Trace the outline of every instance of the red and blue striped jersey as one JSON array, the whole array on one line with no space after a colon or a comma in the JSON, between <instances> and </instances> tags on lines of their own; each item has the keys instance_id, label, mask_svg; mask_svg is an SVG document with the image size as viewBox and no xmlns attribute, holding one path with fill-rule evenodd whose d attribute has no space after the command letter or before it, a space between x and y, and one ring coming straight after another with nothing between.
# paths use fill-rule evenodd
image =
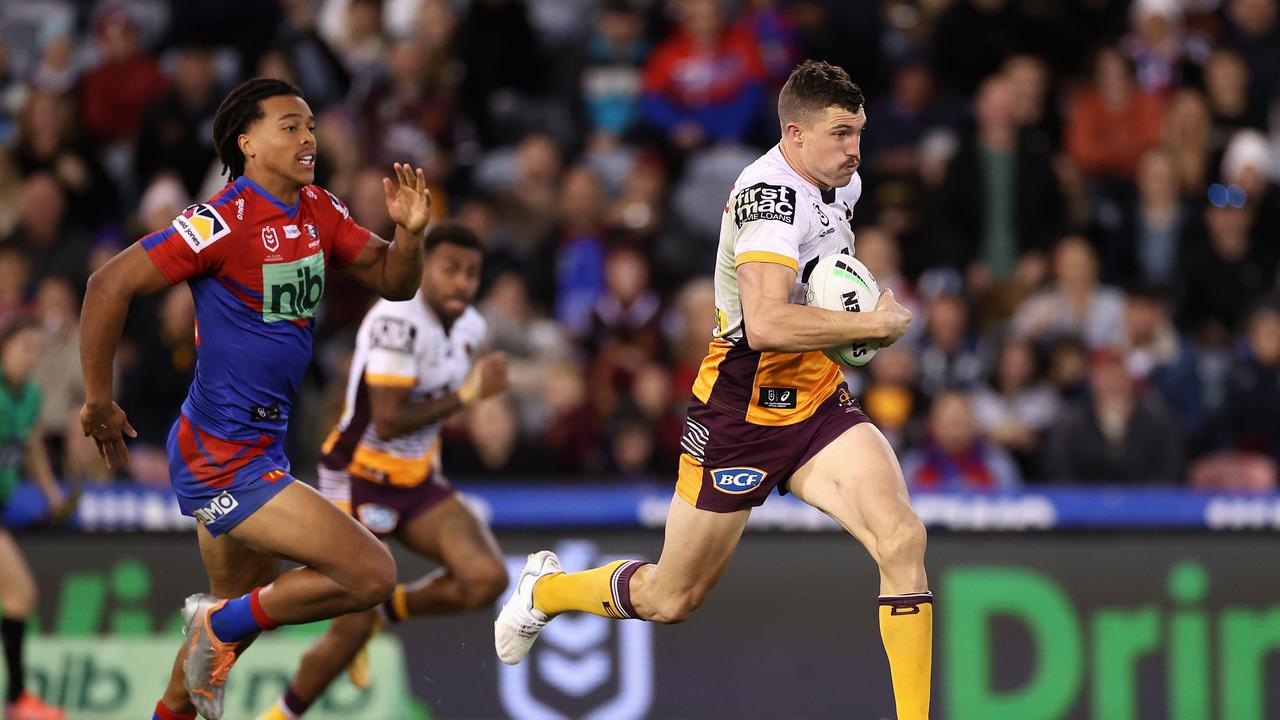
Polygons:
<instances>
[{"instance_id":1,"label":"red and blue striped jersey","mask_svg":"<svg viewBox=\"0 0 1280 720\"><path fill-rule=\"evenodd\" d=\"M188 207L169 226L140 240L149 257L171 285L187 281L195 304L197 357L195 377L181 411L197 426L225 440L255 440L263 434L282 439L298 384L310 361L315 312L325 290L326 265L343 266L353 261L369 240L370 232L353 221L343 203L320 186L303 186L297 204L285 204L249 178L241 176L207 202Z\"/></svg>"}]
</instances>

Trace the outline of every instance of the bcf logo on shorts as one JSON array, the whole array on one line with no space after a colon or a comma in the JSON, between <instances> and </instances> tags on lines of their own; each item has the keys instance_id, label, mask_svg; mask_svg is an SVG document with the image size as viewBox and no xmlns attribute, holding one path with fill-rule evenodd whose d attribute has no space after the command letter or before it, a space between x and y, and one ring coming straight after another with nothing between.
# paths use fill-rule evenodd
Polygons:
<instances>
[{"instance_id":1,"label":"bcf logo on shorts","mask_svg":"<svg viewBox=\"0 0 1280 720\"><path fill-rule=\"evenodd\" d=\"M390 533L394 531L399 521L399 512L392 508L377 503L366 503L358 506L356 514L361 523L371 531L377 533Z\"/></svg>"},{"instance_id":2,"label":"bcf logo on shorts","mask_svg":"<svg viewBox=\"0 0 1280 720\"><path fill-rule=\"evenodd\" d=\"M716 489L722 492L730 494L745 494L760 486L767 475L766 471L750 467L736 467L711 470L711 475Z\"/></svg>"},{"instance_id":3,"label":"bcf logo on shorts","mask_svg":"<svg viewBox=\"0 0 1280 720\"><path fill-rule=\"evenodd\" d=\"M226 516L238 507L238 501L228 492L224 491L205 506L193 511L193 516L202 524L209 526Z\"/></svg>"}]
</instances>

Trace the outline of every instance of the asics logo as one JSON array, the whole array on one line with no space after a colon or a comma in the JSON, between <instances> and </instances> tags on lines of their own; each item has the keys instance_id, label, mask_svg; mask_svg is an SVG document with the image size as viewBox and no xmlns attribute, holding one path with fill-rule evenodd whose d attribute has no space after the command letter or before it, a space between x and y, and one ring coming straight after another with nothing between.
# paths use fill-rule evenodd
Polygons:
<instances>
[{"instance_id":1,"label":"asics logo","mask_svg":"<svg viewBox=\"0 0 1280 720\"><path fill-rule=\"evenodd\" d=\"M730 494L745 494L760 486L768 473L764 470L748 467L736 467L711 470L711 475L715 489Z\"/></svg>"}]
</instances>

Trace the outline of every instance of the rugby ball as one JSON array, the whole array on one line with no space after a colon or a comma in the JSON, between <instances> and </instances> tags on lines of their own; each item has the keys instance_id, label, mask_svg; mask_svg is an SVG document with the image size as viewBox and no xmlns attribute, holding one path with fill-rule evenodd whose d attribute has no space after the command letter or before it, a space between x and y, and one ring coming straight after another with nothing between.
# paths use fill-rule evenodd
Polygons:
<instances>
[{"instance_id":1,"label":"rugby ball","mask_svg":"<svg viewBox=\"0 0 1280 720\"><path fill-rule=\"evenodd\" d=\"M849 255L833 254L820 259L810 274L807 285L806 300L808 305L835 311L862 312L874 310L881 294L877 282L865 266L858 260ZM854 367L865 365L873 358L878 348L878 343L871 341L862 341L826 349L822 352L830 359L841 366Z\"/></svg>"}]
</instances>

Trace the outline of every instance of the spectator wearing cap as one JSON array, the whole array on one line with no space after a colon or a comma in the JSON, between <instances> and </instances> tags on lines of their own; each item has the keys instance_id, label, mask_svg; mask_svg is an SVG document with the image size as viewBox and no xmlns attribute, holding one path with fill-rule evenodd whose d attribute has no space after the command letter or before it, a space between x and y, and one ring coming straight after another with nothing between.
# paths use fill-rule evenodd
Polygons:
<instances>
[{"instance_id":1,"label":"spectator wearing cap","mask_svg":"<svg viewBox=\"0 0 1280 720\"><path fill-rule=\"evenodd\" d=\"M676 31L656 48L646 67L643 107L644 120L679 150L690 151L714 141L738 142L744 138L760 108L763 97L764 69L755 38L748 29L727 24L724 10L717 0L687 0L679 5L680 21Z\"/></svg>"},{"instance_id":2,"label":"spectator wearing cap","mask_svg":"<svg viewBox=\"0 0 1280 720\"><path fill-rule=\"evenodd\" d=\"M1280 147L1273 148L1269 145L1267 137L1257 130L1247 129L1238 132L1230 138L1222 159L1221 170L1224 184L1238 186L1243 192L1246 203L1255 219L1257 236L1261 238L1280 238L1280 188L1276 185L1280 177Z\"/></svg>"},{"instance_id":3,"label":"spectator wearing cap","mask_svg":"<svg viewBox=\"0 0 1280 720\"><path fill-rule=\"evenodd\" d=\"M1120 355L1109 347L1092 352L1089 373L1089 396L1062 414L1049 433L1043 465L1047 478L1054 481L1090 484L1109 483L1138 484L1179 482L1182 474L1184 449L1176 420L1156 395L1142 391L1130 376Z\"/></svg>"},{"instance_id":4,"label":"spectator wearing cap","mask_svg":"<svg viewBox=\"0 0 1280 720\"><path fill-rule=\"evenodd\" d=\"M1199 36L1186 32L1182 4L1179 0L1136 0L1130 7L1131 34L1124 39L1123 48L1134 64L1137 84L1144 92L1165 98L1178 87L1198 79L1199 67L1208 51L1207 43Z\"/></svg>"},{"instance_id":5,"label":"spectator wearing cap","mask_svg":"<svg viewBox=\"0 0 1280 720\"><path fill-rule=\"evenodd\" d=\"M976 421L969 395L959 391L947 391L935 398L929 412L927 439L922 446L907 453L901 463L904 476L912 490L999 490L1015 488L1021 484L1021 475L1015 462L1004 449L984 438Z\"/></svg>"}]
</instances>

